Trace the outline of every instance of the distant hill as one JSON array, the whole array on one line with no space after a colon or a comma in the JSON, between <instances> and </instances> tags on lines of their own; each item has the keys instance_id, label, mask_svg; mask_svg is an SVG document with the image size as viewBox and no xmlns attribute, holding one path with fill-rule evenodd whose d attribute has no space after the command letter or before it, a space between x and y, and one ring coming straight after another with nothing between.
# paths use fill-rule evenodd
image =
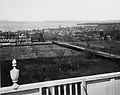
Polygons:
<instances>
[{"instance_id":1,"label":"distant hill","mask_svg":"<svg viewBox=\"0 0 120 95\"><path fill-rule=\"evenodd\" d=\"M0 30L4 30L2 31L8 30L12 30L12 31L24 29L30 29L37 28L41 29L46 28L58 28L59 26L63 27L74 26L78 24L78 25L84 23L116 23L120 22L120 21L0 21Z\"/></svg>"}]
</instances>

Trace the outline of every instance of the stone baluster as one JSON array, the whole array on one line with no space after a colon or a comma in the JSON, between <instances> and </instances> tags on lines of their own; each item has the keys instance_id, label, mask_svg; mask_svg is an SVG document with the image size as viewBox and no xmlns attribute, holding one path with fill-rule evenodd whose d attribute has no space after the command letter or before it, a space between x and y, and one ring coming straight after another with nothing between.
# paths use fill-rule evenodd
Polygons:
<instances>
[{"instance_id":1,"label":"stone baluster","mask_svg":"<svg viewBox=\"0 0 120 95\"><path fill-rule=\"evenodd\" d=\"M16 61L17 60L13 59L12 64L13 68L10 72L11 80L12 78L13 86L12 84L13 89L17 89L19 86L17 83L19 76L19 71L20 70L16 69L17 63L16 65Z\"/></svg>"}]
</instances>

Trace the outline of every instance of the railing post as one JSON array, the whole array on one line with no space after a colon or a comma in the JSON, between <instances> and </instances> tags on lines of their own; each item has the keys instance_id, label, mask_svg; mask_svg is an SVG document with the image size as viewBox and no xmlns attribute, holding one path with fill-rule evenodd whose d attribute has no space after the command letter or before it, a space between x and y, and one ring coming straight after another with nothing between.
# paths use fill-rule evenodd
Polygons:
<instances>
[{"instance_id":1,"label":"railing post","mask_svg":"<svg viewBox=\"0 0 120 95\"><path fill-rule=\"evenodd\" d=\"M83 80L81 84L81 95L89 95L87 93L87 89L86 82Z\"/></svg>"},{"instance_id":2,"label":"railing post","mask_svg":"<svg viewBox=\"0 0 120 95\"><path fill-rule=\"evenodd\" d=\"M115 85L115 79L113 78L110 80L111 84L111 95L116 95L116 93L115 88L116 90Z\"/></svg>"},{"instance_id":3,"label":"railing post","mask_svg":"<svg viewBox=\"0 0 120 95\"><path fill-rule=\"evenodd\" d=\"M13 59L12 64L13 68L10 72L11 80L12 78L13 86L12 84L13 89L17 89L19 86L17 83L19 76L19 71L20 70L16 69L17 63L16 65L16 61L17 60Z\"/></svg>"}]
</instances>

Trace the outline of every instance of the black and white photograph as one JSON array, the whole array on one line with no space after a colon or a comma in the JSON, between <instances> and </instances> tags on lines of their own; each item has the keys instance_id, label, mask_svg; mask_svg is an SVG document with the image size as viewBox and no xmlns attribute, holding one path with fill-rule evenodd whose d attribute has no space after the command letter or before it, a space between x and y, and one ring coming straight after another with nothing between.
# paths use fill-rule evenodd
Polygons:
<instances>
[{"instance_id":1,"label":"black and white photograph","mask_svg":"<svg viewBox=\"0 0 120 95\"><path fill-rule=\"evenodd\" d=\"M120 95L120 0L0 0L0 95Z\"/></svg>"}]
</instances>

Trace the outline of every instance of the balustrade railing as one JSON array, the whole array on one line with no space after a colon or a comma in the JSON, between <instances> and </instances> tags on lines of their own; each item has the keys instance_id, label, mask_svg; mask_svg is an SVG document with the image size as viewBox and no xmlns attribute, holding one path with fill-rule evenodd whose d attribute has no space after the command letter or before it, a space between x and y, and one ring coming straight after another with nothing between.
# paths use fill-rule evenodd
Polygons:
<instances>
[{"instance_id":1,"label":"balustrade railing","mask_svg":"<svg viewBox=\"0 0 120 95\"><path fill-rule=\"evenodd\" d=\"M27 84L22 85L18 85L17 82L19 75L19 70L16 69L16 62L15 58L12 62L13 66L13 68L10 72L11 78L13 82L13 84L12 86L0 88L0 94L5 95L119 95L120 91L120 72L119 72L104 74L90 76L80 77L64 79L51 81L42 82Z\"/></svg>"}]
</instances>

